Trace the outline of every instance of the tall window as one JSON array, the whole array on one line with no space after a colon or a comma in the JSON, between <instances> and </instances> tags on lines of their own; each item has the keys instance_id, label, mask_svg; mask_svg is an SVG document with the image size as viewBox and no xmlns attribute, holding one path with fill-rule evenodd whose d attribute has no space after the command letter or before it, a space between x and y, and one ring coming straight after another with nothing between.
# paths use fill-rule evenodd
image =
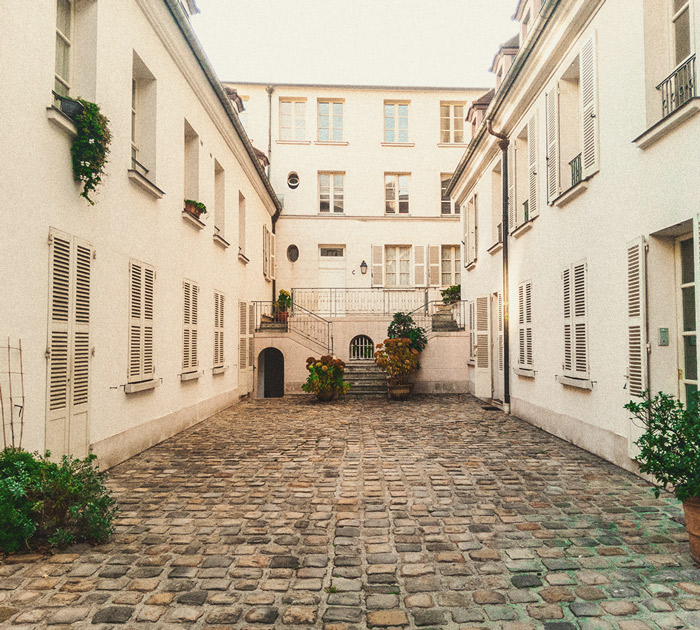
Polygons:
<instances>
[{"instance_id":1,"label":"tall window","mask_svg":"<svg viewBox=\"0 0 700 630\"><path fill-rule=\"evenodd\" d=\"M343 141L343 102L339 101L318 101L318 141Z\"/></svg>"},{"instance_id":2,"label":"tall window","mask_svg":"<svg viewBox=\"0 0 700 630\"><path fill-rule=\"evenodd\" d=\"M214 224L216 233L222 238L225 238L225 209L226 205L225 200L225 171L219 162L215 158L214 163Z\"/></svg>"},{"instance_id":3,"label":"tall window","mask_svg":"<svg viewBox=\"0 0 700 630\"><path fill-rule=\"evenodd\" d=\"M386 286L410 286L410 246L386 246L385 251L385 264Z\"/></svg>"},{"instance_id":4,"label":"tall window","mask_svg":"<svg viewBox=\"0 0 700 630\"><path fill-rule=\"evenodd\" d=\"M138 95L137 82L135 78L132 78L131 103L131 150L132 162L136 163L138 159L138 107L137 103Z\"/></svg>"},{"instance_id":5,"label":"tall window","mask_svg":"<svg viewBox=\"0 0 700 630\"><path fill-rule=\"evenodd\" d=\"M239 241L239 253L245 257L246 251L246 200L242 193L239 192Z\"/></svg>"},{"instance_id":6,"label":"tall window","mask_svg":"<svg viewBox=\"0 0 700 630\"><path fill-rule=\"evenodd\" d=\"M322 214L331 212L340 214L344 212L344 173L330 173L319 173L319 210Z\"/></svg>"},{"instance_id":7,"label":"tall window","mask_svg":"<svg viewBox=\"0 0 700 630\"><path fill-rule=\"evenodd\" d=\"M447 287L461 284L460 263L460 245L442 245L441 268L441 282L442 286Z\"/></svg>"},{"instance_id":8,"label":"tall window","mask_svg":"<svg viewBox=\"0 0 700 630\"><path fill-rule=\"evenodd\" d=\"M447 174L443 173L441 176L441 214L444 215L459 214L459 205L455 205L446 191L452 176L452 174Z\"/></svg>"},{"instance_id":9,"label":"tall window","mask_svg":"<svg viewBox=\"0 0 700 630\"><path fill-rule=\"evenodd\" d=\"M71 51L73 31L73 6L71 0L57 0L56 37L55 70L55 92L63 96L68 96L70 91L71 67Z\"/></svg>"},{"instance_id":10,"label":"tall window","mask_svg":"<svg viewBox=\"0 0 700 630\"><path fill-rule=\"evenodd\" d=\"M156 157L156 113L157 109L156 86L157 82L154 76L138 55L134 51L132 66L131 97L131 168L138 170L142 176L147 176L151 181L155 181Z\"/></svg>"},{"instance_id":11,"label":"tall window","mask_svg":"<svg viewBox=\"0 0 700 630\"><path fill-rule=\"evenodd\" d=\"M680 261L680 302L682 306L680 333L682 348L679 373L681 377L681 396L687 401L690 395L698 390L698 365L696 344L697 334L697 326L695 304L696 283L693 254L693 238L680 241L679 245Z\"/></svg>"},{"instance_id":12,"label":"tall window","mask_svg":"<svg viewBox=\"0 0 700 630\"><path fill-rule=\"evenodd\" d=\"M464 104L445 103L443 101L440 106L440 143L464 143Z\"/></svg>"},{"instance_id":13,"label":"tall window","mask_svg":"<svg viewBox=\"0 0 700 630\"><path fill-rule=\"evenodd\" d=\"M401 213L404 214L409 212L409 192L410 174L401 174L387 173L385 176L385 212L389 214Z\"/></svg>"},{"instance_id":14,"label":"tall window","mask_svg":"<svg viewBox=\"0 0 700 630\"><path fill-rule=\"evenodd\" d=\"M689 0L672 0L672 24L674 53L676 65L680 65L691 53L690 4Z\"/></svg>"},{"instance_id":15,"label":"tall window","mask_svg":"<svg viewBox=\"0 0 700 630\"><path fill-rule=\"evenodd\" d=\"M184 122L184 189L185 199L199 201L199 184L200 142L198 134L189 123L186 119Z\"/></svg>"},{"instance_id":16,"label":"tall window","mask_svg":"<svg viewBox=\"0 0 700 630\"><path fill-rule=\"evenodd\" d=\"M403 143L408 142L408 117L409 103L404 103L384 102L384 141L390 143L398 142Z\"/></svg>"},{"instance_id":17,"label":"tall window","mask_svg":"<svg viewBox=\"0 0 700 630\"><path fill-rule=\"evenodd\" d=\"M280 100L280 139L291 141L303 141L305 138L305 110L306 102L302 100Z\"/></svg>"}]
</instances>

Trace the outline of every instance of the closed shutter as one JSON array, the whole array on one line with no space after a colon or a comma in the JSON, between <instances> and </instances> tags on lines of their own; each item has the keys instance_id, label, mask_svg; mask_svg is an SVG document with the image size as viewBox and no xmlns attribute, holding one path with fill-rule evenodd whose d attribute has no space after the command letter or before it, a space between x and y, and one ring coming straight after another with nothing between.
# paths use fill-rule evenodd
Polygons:
<instances>
[{"instance_id":1,"label":"closed shutter","mask_svg":"<svg viewBox=\"0 0 700 630\"><path fill-rule=\"evenodd\" d=\"M532 369L533 365L532 340L532 315L531 292L531 282L528 281L519 285L518 290L518 366L524 369Z\"/></svg>"},{"instance_id":2,"label":"closed shutter","mask_svg":"<svg viewBox=\"0 0 700 630\"><path fill-rule=\"evenodd\" d=\"M372 286L376 287L380 287L384 286L384 246L373 245L372 248Z\"/></svg>"},{"instance_id":3,"label":"closed shutter","mask_svg":"<svg viewBox=\"0 0 700 630\"><path fill-rule=\"evenodd\" d=\"M503 323L504 323L503 314L503 304L502 295L499 291L498 296L498 368L499 372L503 372L504 368L504 336L503 332L504 328Z\"/></svg>"},{"instance_id":4,"label":"closed shutter","mask_svg":"<svg viewBox=\"0 0 700 630\"><path fill-rule=\"evenodd\" d=\"M525 318L524 299L525 287L522 283L518 288L518 366L521 367L525 365L526 349L524 325L525 323Z\"/></svg>"},{"instance_id":5,"label":"closed shutter","mask_svg":"<svg viewBox=\"0 0 700 630\"><path fill-rule=\"evenodd\" d=\"M558 87L556 84L551 91L546 94L546 118L547 164L547 194L548 202L551 203L556 199L559 194L560 184L559 161L559 131L558 108Z\"/></svg>"},{"instance_id":6,"label":"closed shutter","mask_svg":"<svg viewBox=\"0 0 700 630\"><path fill-rule=\"evenodd\" d=\"M475 347L476 355L476 365L477 371L484 370L488 370L490 364L489 359L489 297L478 297L476 300L476 312L475 316L476 322L476 343Z\"/></svg>"},{"instance_id":7,"label":"closed shutter","mask_svg":"<svg viewBox=\"0 0 700 630\"><path fill-rule=\"evenodd\" d=\"M256 323L255 318L255 307L253 303L250 303L248 310L248 367L252 368L254 364L254 335Z\"/></svg>"},{"instance_id":8,"label":"closed shutter","mask_svg":"<svg viewBox=\"0 0 700 630\"><path fill-rule=\"evenodd\" d=\"M517 139L513 138L508 149L508 225L508 231L511 232L517 227L516 186L516 159L517 155L516 148Z\"/></svg>"},{"instance_id":9,"label":"closed shutter","mask_svg":"<svg viewBox=\"0 0 700 630\"><path fill-rule=\"evenodd\" d=\"M426 246L419 245L414 247L414 271L415 287L422 287L426 286L427 275L426 270Z\"/></svg>"},{"instance_id":10,"label":"closed shutter","mask_svg":"<svg viewBox=\"0 0 700 630\"><path fill-rule=\"evenodd\" d=\"M583 45L579 56L580 64L580 86L582 126L582 177L587 178L599 170L599 128L597 102L597 68L595 39L592 35Z\"/></svg>"},{"instance_id":11,"label":"closed shutter","mask_svg":"<svg viewBox=\"0 0 700 630\"><path fill-rule=\"evenodd\" d=\"M239 302L239 370L246 370L248 366L248 322L248 305L244 302Z\"/></svg>"},{"instance_id":12,"label":"closed shutter","mask_svg":"<svg viewBox=\"0 0 700 630\"><path fill-rule=\"evenodd\" d=\"M477 257L477 227L476 223L477 211L477 198L475 194L468 204L467 210L468 216L468 264L475 262Z\"/></svg>"},{"instance_id":13,"label":"closed shutter","mask_svg":"<svg viewBox=\"0 0 700 630\"><path fill-rule=\"evenodd\" d=\"M213 363L214 367L223 367L225 362L224 341L224 310L225 298L222 292L214 291L214 356Z\"/></svg>"},{"instance_id":14,"label":"closed shutter","mask_svg":"<svg viewBox=\"0 0 700 630\"><path fill-rule=\"evenodd\" d=\"M183 280L183 361L182 366L183 372L191 372L196 370L198 366L198 285L188 280Z\"/></svg>"},{"instance_id":15,"label":"closed shutter","mask_svg":"<svg viewBox=\"0 0 700 630\"><path fill-rule=\"evenodd\" d=\"M564 296L564 340L565 344L564 361L564 375L576 378L588 379L589 375L588 357L586 283L587 270L585 261L573 265L563 273Z\"/></svg>"},{"instance_id":16,"label":"closed shutter","mask_svg":"<svg viewBox=\"0 0 700 630\"><path fill-rule=\"evenodd\" d=\"M129 324L129 339L128 382L133 383L142 381L152 378L154 374L153 343L154 285L155 274L153 268L140 262L131 260L129 272L130 292L129 307L130 311Z\"/></svg>"},{"instance_id":17,"label":"closed shutter","mask_svg":"<svg viewBox=\"0 0 700 630\"><path fill-rule=\"evenodd\" d=\"M538 195L537 154L537 116L533 115L529 122L527 127L528 149L528 172L529 194L528 198L529 218L531 219L539 215Z\"/></svg>"},{"instance_id":18,"label":"closed shutter","mask_svg":"<svg viewBox=\"0 0 700 630\"><path fill-rule=\"evenodd\" d=\"M263 233L263 274L265 278L269 277L270 273L269 244L270 244L269 231L266 225L262 225Z\"/></svg>"},{"instance_id":19,"label":"closed shutter","mask_svg":"<svg viewBox=\"0 0 700 630\"><path fill-rule=\"evenodd\" d=\"M476 339L475 316L475 302L470 300L469 305L469 359L473 362L475 359Z\"/></svg>"},{"instance_id":20,"label":"closed shutter","mask_svg":"<svg viewBox=\"0 0 700 630\"><path fill-rule=\"evenodd\" d=\"M276 280L276 234L271 232L270 237L269 260L270 260L269 267L269 273L272 280Z\"/></svg>"},{"instance_id":21,"label":"closed shutter","mask_svg":"<svg viewBox=\"0 0 700 630\"><path fill-rule=\"evenodd\" d=\"M430 286L440 286L440 246L431 246L428 247L428 255L429 273L428 277Z\"/></svg>"},{"instance_id":22,"label":"closed shutter","mask_svg":"<svg viewBox=\"0 0 700 630\"><path fill-rule=\"evenodd\" d=\"M563 371L565 376L573 376L573 328L571 286L571 269L567 267L562 274L563 284L564 344L564 354Z\"/></svg>"},{"instance_id":23,"label":"closed shutter","mask_svg":"<svg viewBox=\"0 0 700 630\"><path fill-rule=\"evenodd\" d=\"M628 376L629 394L634 397L639 397L647 388L647 351L646 328L645 261L645 242L643 236L627 243L627 287L628 309Z\"/></svg>"},{"instance_id":24,"label":"closed shutter","mask_svg":"<svg viewBox=\"0 0 700 630\"><path fill-rule=\"evenodd\" d=\"M468 267L470 263L469 254L469 204L467 201L466 208L463 207L462 218L464 229L463 252L464 250L464 268Z\"/></svg>"}]
</instances>

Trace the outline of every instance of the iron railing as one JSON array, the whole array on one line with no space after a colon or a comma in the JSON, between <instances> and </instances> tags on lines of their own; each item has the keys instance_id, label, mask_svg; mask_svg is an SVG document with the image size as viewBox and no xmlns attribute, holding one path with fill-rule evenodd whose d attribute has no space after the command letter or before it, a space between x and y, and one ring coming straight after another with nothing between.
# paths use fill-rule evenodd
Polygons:
<instances>
[{"instance_id":1,"label":"iron railing","mask_svg":"<svg viewBox=\"0 0 700 630\"><path fill-rule=\"evenodd\" d=\"M374 344L371 338L365 335L358 335L352 339L350 346L350 350L349 354L350 360L371 360L374 356Z\"/></svg>"},{"instance_id":2,"label":"iron railing","mask_svg":"<svg viewBox=\"0 0 700 630\"><path fill-rule=\"evenodd\" d=\"M466 329L468 320L468 301L464 300L459 300L449 304L445 304L441 301L435 300L426 303L425 305L416 309L410 313L416 323L425 329L427 333L440 332L449 332L445 326L452 321L460 332Z\"/></svg>"},{"instance_id":3,"label":"iron railing","mask_svg":"<svg viewBox=\"0 0 700 630\"><path fill-rule=\"evenodd\" d=\"M525 200L523 203L523 214L524 222L530 221L529 220L529 200Z\"/></svg>"},{"instance_id":4,"label":"iron railing","mask_svg":"<svg viewBox=\"0 0 700 630\"><path fill-rule=\"evenodd\" d=\"M255 332L274 331L291 332L317 344L329 354L333 353L333 324L327 320L297 304L292 303L291 310L287 311L279 311L271 301L255 301Z\"/></svg>"},{"instance_id":5,"label":"iron railing","mask_svg":"<svg viewBox=\"0 0 700 630\"><path fill-rule=\"evenodd\" d=\"M662 102L662 118L668 116L696 95L695 55L694 54L674 70L673 73L659 84L656 89L660 91Z\"/></svg>"},{"instance_id":6,"label":"iron railing","mask_svg":"<svg viewBox=\"0 0 700 630\"><path fill-rule=\"evenodd\" d=\"M291 292L294 305L302 307L307 310L328 317L342 317L348 315L355 315L368 314L386 316L390 316L397 312L408 312L427 304L429 300L428 295L428 289L341 288L293 288Z\"/></svg>"},{"instance_id":7,"label":"iron railing","mask_svg":"<svg viewBox=\"0 0 700 630\"><path fill-rule=\"evenodd\" d=\"M576 185L582 181L582 154L580 153L572 160L569 163L571 170L571 185L572 187Z\"/></svg>"}]
</instances>

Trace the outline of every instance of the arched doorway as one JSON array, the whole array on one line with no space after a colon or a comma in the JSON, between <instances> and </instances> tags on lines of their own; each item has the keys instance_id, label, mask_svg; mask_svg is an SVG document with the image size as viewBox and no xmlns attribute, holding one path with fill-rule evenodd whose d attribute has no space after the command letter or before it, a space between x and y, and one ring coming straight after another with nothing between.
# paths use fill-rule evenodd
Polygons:
<instances>
[{"instance_id":1,"label":"arched doorway","mask_svg":"<svg viewBox=\"0 0 700 630\"><path fill-rule=\"evenodd\" d=\"M374 344L371 338L365 335L358 335L351 340L349 354L350 360L371 360L374 356Z\"/></svg>"},{"instance_id":2,"label":"arched doorway","mask_svg":"<svg viewBox=\"0 0 700 630\"><path fill-rule=\"evenodd\" d=\"M258 397L265 398L283 397L284 393L284 356L280 350L271 347L263 350L258 357Z\"/></svg>"}]
</instances>

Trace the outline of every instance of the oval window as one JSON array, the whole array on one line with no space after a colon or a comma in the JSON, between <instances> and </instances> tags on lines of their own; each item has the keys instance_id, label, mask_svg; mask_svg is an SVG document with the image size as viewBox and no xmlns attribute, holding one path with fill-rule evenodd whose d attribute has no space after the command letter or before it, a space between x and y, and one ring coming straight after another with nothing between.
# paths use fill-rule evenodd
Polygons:
<instances>
[{"instance_id":1,"label":"oval window","mask_svg":"<svg viewBox=\"0 0 700 630\"><path fill-rule=\"evenodd\" d=\"M295 262L298 260L299 256L299 250L297 246L295 245L289 245L288 249L287 250L287 256L290 262Z\"/></svg>"},{"instance_id":2,"label":"oval window","mask_svg":"<svg viewBox=\"0 0 700 630\"><path fill-rule=\"evenodd\" d=\"M299 185L300 180L299 179L299 175L295 172L290 172L287 179L288 186L292 189L296 189Z\"/></svg>"}]
</instances>

